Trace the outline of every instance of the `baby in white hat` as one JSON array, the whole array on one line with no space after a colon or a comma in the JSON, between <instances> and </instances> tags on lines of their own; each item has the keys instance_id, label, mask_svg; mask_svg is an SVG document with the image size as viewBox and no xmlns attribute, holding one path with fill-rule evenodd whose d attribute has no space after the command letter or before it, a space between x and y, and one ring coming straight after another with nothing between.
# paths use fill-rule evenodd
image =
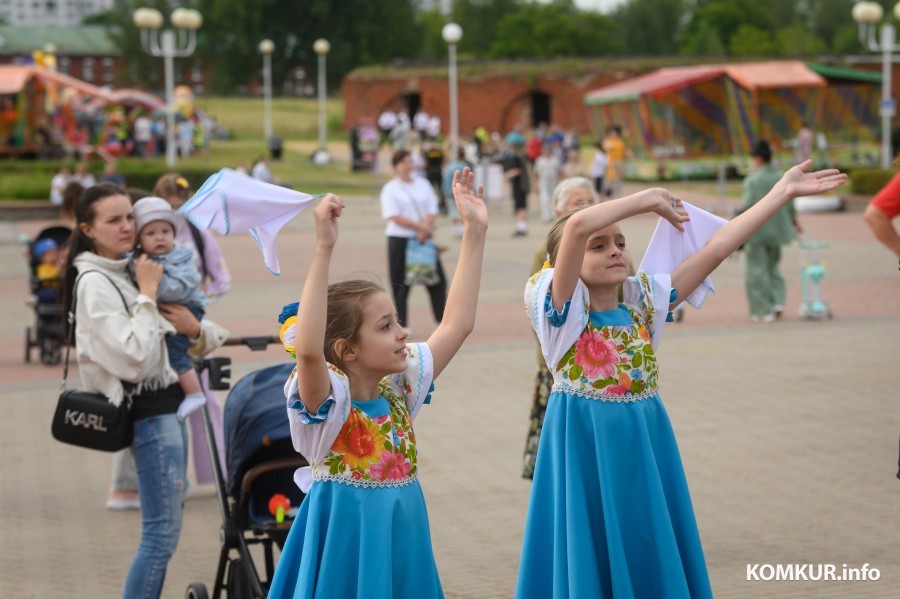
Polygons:
<instances>
[{"instance_id":1,"label":"baby in white hat","mask_svg":"<svg viewBox=\"0 0 900 599\"><path fill-rule=\"evenodd\" d=\"M136 256L143 253L163 266L163 275L158 287L157 300L162 303L172 303L186 306L199 321L205 314L206 297L200 288L201 277L195 266L193 252L190 248L175 245L175 235L179 218L165 199L150 196L139 200L133 206L137 235L137 245L131 261L132 268ZM169 361L173 369L179 376L179 382L185 393L185 397L177 411L178 418L184 419L206 402L197 374L187 353L189 342L185 336L172 334L166 337Z\"/></svg>"}]
</instances>

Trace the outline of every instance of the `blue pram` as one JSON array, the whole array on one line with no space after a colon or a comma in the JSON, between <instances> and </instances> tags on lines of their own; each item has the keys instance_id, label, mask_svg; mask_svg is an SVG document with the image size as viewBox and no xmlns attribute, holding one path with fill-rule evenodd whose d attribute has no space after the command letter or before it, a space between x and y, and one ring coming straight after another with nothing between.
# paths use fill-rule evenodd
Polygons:
<instances>
[{"instance_id":1,"label":"blue pram","mask_svg":"<svg viewBox=\"0 0 900 599\"><path fill-rule=\"evenodd\" d=\"M240 379L229 393L224 407L224 428L228 482L224 481L217 459L212 460L215 471L223 521L220 533L221 551L212 596L219 599L224 589L230 599L265 597L274 572L273 543L283 548L294 515L305 497L293 481L294 470L308 463L293 449L283 388L294 364L283 364L258 370ZM288 497L292 508L280 525L269 511L269 501L275 493ZM211 388L228 388L220 382L223 376L229 376L225 366L229 358L215 358L209 361ZM267 578L260 578L249 549L254 544L262 544ZM195 582L188 586L185 597L189 599L205 599L209 596L203 583ZM205 406L203 410L211 456L218 456Z\"/></svg>"}]
</instances>

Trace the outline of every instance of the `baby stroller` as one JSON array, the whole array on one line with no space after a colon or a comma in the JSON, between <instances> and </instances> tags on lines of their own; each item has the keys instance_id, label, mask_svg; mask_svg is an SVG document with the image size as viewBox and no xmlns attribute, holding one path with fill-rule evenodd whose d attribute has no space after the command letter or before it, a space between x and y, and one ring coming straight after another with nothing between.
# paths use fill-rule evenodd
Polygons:
<instances>
[{"instance_id":1,"label":"baby stroller","mask_svg":"<svg viewBox=\"0 0 900 599\"><path fill-rule=\"evenodd\" d=\"M803 300L799 308L799 315L803 318L811 320L832 319L832 313L826 302L821 297L819 285L826 273L826 268L818 261L818 251L829 247L828 243L823 241L808 241L802 237L799 243L800 253Z\"/></svg>"},{"instance_id":2,"label":"baby stroller","mask_svg":"<svg viewBox=\"0 0 900 599\"><path fill-rule=\"evenodd\" d=\"M225 590L229 599L265 598L274 573L273 543L282 548L297 510L305 497L293 480L294 471L308 462L293 449L283 387L293 368L293 363L262 368L242 378L229 393L224 407L224 426L228 483L222 476L208 412L203 408L207 437L217 482L217 492L223 521L220 531L221 549L212 596L218 599ZM212 389L228 389L228 384L223 379L229 375L230 358L214 358L207 361ZM285 496L291 505L280 524L268 507L276 493ZM207 587L203 583L193 582L186 589L185 599L208 599ZM250 551L252 545L262 545L266 576L261 580ZM250 338L239 341L255 349L264 349L267 344L278 340L267 338Z\"/></svg>"},{"instance_id":3,"label":"baby stroller","mask_svg":"<svg viewBox=\"0 0 900 599\"><path fill-rule=\"evenodd\" d=\"M44 364L52 365L60 363L61 350L66 341L64 334L64 312L61 294L61 278L50 280L38 279L37 272L40 261L35 248L46 246L51 240L57 249L67 242L72 230L64 226L53 226L43 230L28 244L27 255L30 271L29 282L31 298L28 303L33 306L35 313L35 323L33 327L25 327L25 349L24 356L26 364L30 362L32 349L36 347L40 349L40 361Z\"/></svg>"}]
</instances>

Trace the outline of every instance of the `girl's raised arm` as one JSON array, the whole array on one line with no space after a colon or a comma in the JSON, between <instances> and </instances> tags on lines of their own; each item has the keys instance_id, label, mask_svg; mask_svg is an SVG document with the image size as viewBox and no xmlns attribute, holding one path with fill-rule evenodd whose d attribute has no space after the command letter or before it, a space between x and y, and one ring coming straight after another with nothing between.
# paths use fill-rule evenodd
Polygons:
<instances>
[{"instance_id":1,"label":"girl's raised arm","mask_svg":"<svg viewBox=\"0 0 900 599\"><path fill-rule=\"evenodd\" d=\"M316 223L317 239L310 267L301 295L296 324L295 338L298 390L302 402L311 413L316 413L319 407L329 396L331 387L323 348L326 328L328 276L331 256L338 236L337 221L345 204L341 198L328 193L313 210Z\"/></svg>"},{"instance_id":2,"label":"girl's raised arm","mask_svg":"<svg viewBox=\"0 0 900 599\"><path fill-rule=\"evenodd\" d=\"M468 167L454 173L452 189L457 208L464 225L464 229L459 258L450 288L442 321L427 341L434 360L434 378L438 376L457 352L474 327L488 219L487 210L483 200L483 188L479 187L477 195L474 190L474 173Z\"/></svg>"},{"instance_id":3,"label":"girl's raised arm","mask_svg":"<svg viewBox=\"0 0 900 599\"><path fill-rule=\"evenodd\" d=\"M554 265L554 273L551 294L554 308L561 310L566 301L570 300L579 279L587 242L592 234L631 216L646 212L655 212L672 223L678 229L684 231L682 223L689 219L685 210L677 206L675 198L668 190L661 188L651 188L626 197L609 201L583 209L572 215L566 223Z\"/></svg>"},{"instance_id":4,"label":"girl's raised arm","mask_svg":"<svg viewBox=\"0 0 900 599\"><path fill-rule=\"evenodd\" d=\"M781 208L792 199L799 196L812 195L835 189L846 181L847 176L836 169L828 169L809 173L813 161L808 160L787 171L767 195L744 212L724 225L709 239L706 245L679 265L672 274L672 285L678 292L678 298L672 307L678 304L698 287L705 278L726 258L740 246Z\"/></svg>"}]
</instances>

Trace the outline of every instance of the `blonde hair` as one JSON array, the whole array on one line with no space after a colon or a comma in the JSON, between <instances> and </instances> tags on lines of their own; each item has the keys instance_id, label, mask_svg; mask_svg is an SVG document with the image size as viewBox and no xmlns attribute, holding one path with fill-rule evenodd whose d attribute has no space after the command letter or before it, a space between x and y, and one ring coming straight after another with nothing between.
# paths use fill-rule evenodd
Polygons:
<instances>
[{"instance_id":1,"label":"blonde hair","mask_svg":"<svg viewBox=\"0 0 900 599\"><path fill-rule=\"evenodd\" d=\"M550 266L554 268L557 257L567 221L575 214L584 209L584 207L580 207L559 217L553 224L547 238L546 245Z\"/></svg>"},{"instance_id":2,"label":"blonde hair","mask_svg":"<svg viewBox=\"0 0 900 599\"><path fill-rule=\"evenodd\" d=\"M324 353L326 361L335 365L344 370L345 366L335 349L336 344L340 339L352 344L357 342L359 338L359 331L363 321L365 300L370 296L376 293L385 291L381 285L372 281L358 279L329 284L327 291L327 306L326 327L324 341Z\"/></svg>"},{"instance_id":3,"label":"blonde hair","mask_svg":"<svg viewBox=\"0 0 900 599\"><path fill-rule=\"evenodd\" d=\"M156 182L152 191L152 195L164 198L168 201L173 197L178 197L186 201L191 195L190 183L182 176L175 173L170 173L162 176Z\"/></svg>"}]
</instances>

